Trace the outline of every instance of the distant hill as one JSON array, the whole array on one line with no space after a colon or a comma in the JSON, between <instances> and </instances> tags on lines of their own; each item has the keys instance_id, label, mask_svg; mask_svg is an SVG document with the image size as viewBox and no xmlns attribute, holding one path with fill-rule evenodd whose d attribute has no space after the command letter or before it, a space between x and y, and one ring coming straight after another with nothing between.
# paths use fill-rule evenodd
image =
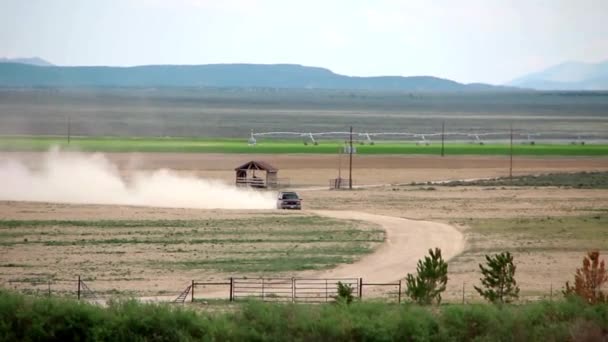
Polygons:
<instances>
[{"instance_id":1,"label":"distant hill","mask_svg":"<svg viewBox=\"0 0 608 342\"><path fill-rule=\"evenodd\" d=\"M39 66L53 66L53 64L43 59L37 57L27 58L4 58L0 57L0 63L15 63L32 65Z\"/></svg>"},{"instance_id":2,"label":"distant hill","mask_svg":"<svg viewBox=\"0 0 608 342\"><path fill-rule=\"evenodd\" d=\"M39 86L58 87L227 87L335 89L355 89L424 92L493 91L504 91L512 88L482 84L462 84L454 81L428 76L403 77L399 76L353 77L336 74L328 69L289 64L266 65L262 64L220 64L198 65L156 65L129 67L70 67L48 66L44 67L13 63L0 63L0 87L35 87Z\"/></svg>"},{"instance_id":3,"label":"distant hill","mask_svg":"<svg viewBox=\"0 0 608 342\"><path fill-rule=\"evenodd\" d=\"M608 61L599 63L566 62L539 72L527 75L514 80L507 85L542 90L608 90Z\"/></svg>"}]
</instances>

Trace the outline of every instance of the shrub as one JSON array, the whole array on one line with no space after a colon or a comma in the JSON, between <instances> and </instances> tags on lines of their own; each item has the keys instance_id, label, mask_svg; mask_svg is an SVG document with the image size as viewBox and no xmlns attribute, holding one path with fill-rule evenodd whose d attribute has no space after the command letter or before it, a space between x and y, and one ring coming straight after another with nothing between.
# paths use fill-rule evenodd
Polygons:
<instances>
[{"instance_id":1,"label":"shrub","mask_svg":"<svg viewBox=\"0 0 608 342\"><path fill-rule=\"evenodd\" d=\"M134 301L111 302L106 308L77 301L24 296L0 290L0 341L233 341L501 341L569 341L598 340L606 335L608 328L608 305L600 304L591 306L576 297L561 301L499 306L483 304L449 305L431 308L410 304L402 305L355 301L350 305L319 305L268 303L254 301L228 305L237 310L226 310L222 307L193 310L167 305L145 304Z\"/></svg>"},{"instance_id":2,"label":"shrub","mask_svg":"<svg viewBox=\"0 0 608 342\"><path fill-rule=\"evenodd\" d=\"M335 297L338 302L344 302L348 304L352 302L354 298L353 293L353 289L351 285L349 284L345 284L340 281L337 284L337 296Z\"/></svg>"},{"instance_id":3,"label":"shrub","mask_svg":"<svg viewBox=\"0 0 608 342\"><path fill-rule=\"evenodd\" d=\"M583 267L576 270L574 286L570 286L569 282L566 282L566 288L564 292L565 296L571 296L573 295L581 297L584 301L590 304L602 303L606 303L608 298L600 288L608 281L608 274L605 268L605 264L603 260L600 261L600 255L599 251L590 251L587 256L583 258Z\"/></svg>"},{"instance_id":4,"label":"shrub","mask_svg":"<svg viewBox=\"0 0 608 342\"><path fill-rule=\"evenodd\" d=\"M508 251L490 256L486 255L486 266L479 264L480 269L483 277L480 279L484 288L474 287L477 292L484 298L493 303L508 303L518 298L519 290L514 277L516 268L513 262L513 257Z\"/></svg>"},{"instance_id":5,"label":"shrub","mask_svg":"<svg viewBox=\"0 0 608 342\"><path fill-rule=\"evenodd\" d=\"M419 304L432 304L434 300L438 305L441 301L441 293L445 291L448 278L447 274L448 270L448 265L442 258L440 248L435 248L435 250L429 249L429 256L425 256L424 260L419 260L417 266L417 275L408 274L406 278L406 295Z\"/></svg>"}]
</instances>

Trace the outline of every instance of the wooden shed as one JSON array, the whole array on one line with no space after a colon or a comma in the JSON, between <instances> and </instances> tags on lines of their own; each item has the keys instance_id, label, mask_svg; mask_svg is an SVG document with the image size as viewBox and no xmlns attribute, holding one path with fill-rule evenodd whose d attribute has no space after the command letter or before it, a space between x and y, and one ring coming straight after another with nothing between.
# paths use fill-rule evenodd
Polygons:
<instances>
[{"instance_id":1,"label":"wooden shed","mask_svg":"<svg viewBox=\"0 0 608 342\"><path fill-rule=\"evenodd\" d=\"M236 168L235 167L236 175L236 186L248 186L258 188L272 188L278 186L278 169L268 163L261 161L250 161Z\"/></svg>"}]
</instances>

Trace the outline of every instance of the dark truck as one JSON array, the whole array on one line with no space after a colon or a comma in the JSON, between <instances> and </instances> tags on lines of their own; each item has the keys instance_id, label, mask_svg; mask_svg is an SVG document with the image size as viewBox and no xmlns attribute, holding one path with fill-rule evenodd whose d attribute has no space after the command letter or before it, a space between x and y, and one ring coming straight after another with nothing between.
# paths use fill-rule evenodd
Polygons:
<instances>
[{"instance_id":1,"label":"dark truck","mask_svg":"<svg viewBox=\"0 0 608 342\"><path fill-rule=\"evenodd\" d=\"M277 202L277 209L292 209L301 210L301 200L296 192L279 192Z\"/></svg>"}]
</instances>

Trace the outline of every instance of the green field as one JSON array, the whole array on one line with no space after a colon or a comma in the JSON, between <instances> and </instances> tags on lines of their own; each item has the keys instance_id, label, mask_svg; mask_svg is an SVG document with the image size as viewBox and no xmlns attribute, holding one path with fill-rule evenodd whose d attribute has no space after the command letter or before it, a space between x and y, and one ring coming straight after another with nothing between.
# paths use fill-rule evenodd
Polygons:
<instances>
[{"instance_id":1,"label":"green field","mask_svg":"<svg viewBox=\"0 0 608 342\"><path fill-rule=\"evenodd\" d=\"M249 153L272 154L335 154L343 143L342 141L322 141L316 146L311 144L305 145L299 140L260 140L256 146L249 146L245 139L224 139L166 138L130 138L108 137L75 137L71 139L69 145L65 137L0 136L0 151L45 151L54 146L58 146L62 148L88 152L174 152L197 153ZM608 144L588 145L548 144L525 145L517 144L513 146L513 154L523 156L527 155L546 156L608 156ZM378 142L374 145L357 145L357 154L409 154L437 155L441 154L441 144L436 143L428 146L419 146L411 142L390 142ZM508 144L488 144L484 145L457 143L449 143L445 144L445 155L507 155L511 152Z\"/></svg>"}]
</instances>

